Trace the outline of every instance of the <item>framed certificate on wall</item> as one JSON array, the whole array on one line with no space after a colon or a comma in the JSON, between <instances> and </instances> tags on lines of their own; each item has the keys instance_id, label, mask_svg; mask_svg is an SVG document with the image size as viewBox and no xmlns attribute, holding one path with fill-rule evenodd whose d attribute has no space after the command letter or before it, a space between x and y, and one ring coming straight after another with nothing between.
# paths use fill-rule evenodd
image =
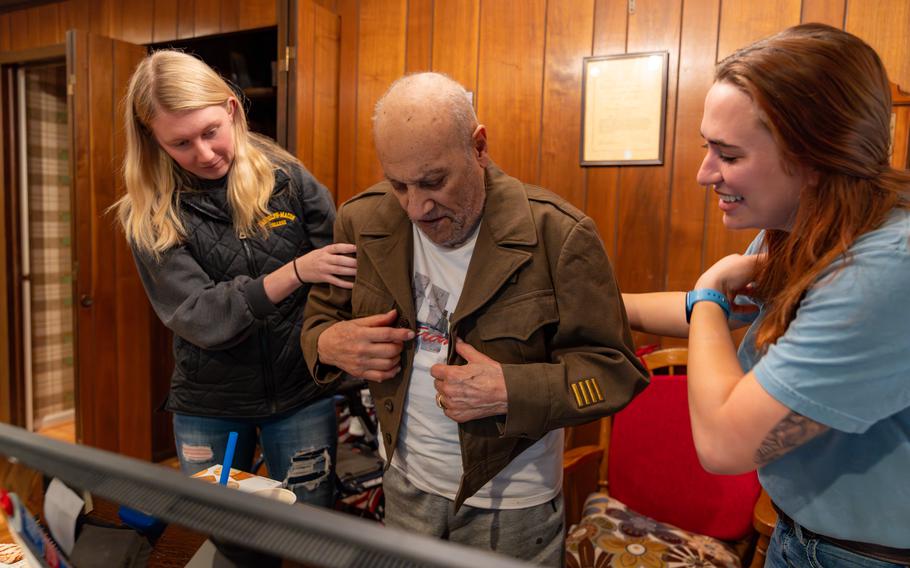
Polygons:
<instances>
[{"instance_id":1,"label":"framed certificate on wall","mask_svg":"<svg viewBox=\"0 0 910 568\"><path fill-rule=\"evenodd\" d=\"M581 166L616 165L663 165L664 140L669 56L667 52L653 52L584 58L583 76Z\"/></svg>"}]
</instances>

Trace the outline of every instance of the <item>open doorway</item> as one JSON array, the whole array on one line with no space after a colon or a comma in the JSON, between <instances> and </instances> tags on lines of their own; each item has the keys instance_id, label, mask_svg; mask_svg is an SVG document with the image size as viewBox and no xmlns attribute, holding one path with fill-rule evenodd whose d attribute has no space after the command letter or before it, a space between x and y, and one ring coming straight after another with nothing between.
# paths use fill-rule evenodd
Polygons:
<instances>
[{"instance_id":1,"label":"open doorway","mask_svg":"<svg viewBox=\"0 0 910 568\"><path fill-rule=\"evenodd\" d=\"M16 371L10 378L21 377L20 384L5 389L10 393L8 402L11 421L29 429L69 441L75 441L75 325L73 281L74 268L72 199L65 60L61 58L21 64L5 68L5 94L11 99L5 107L6 170L7 192L4 206L7 243L8 288L11 346L10 358Z\"/></svg>"},{"instance_id":2,"label":"open doorway","mask_svg":"<svg viewBox=\"0 0 910 568\"><path fill-rule=\"evenodd\" d=\"M67 113L65 61L23 66L17 71L22 111L19 118L20 132L20 196L21 259L23 270L23 332L27 395L27 418L31 430L38 431L54 430L70 441L75 440L74 415L75 391L74 345L72 203Z\"/></svg>"},{"instance_id":3,"label":"open doorway","mask_svg":"<svg viewBox=\"0 0 910 568\"><path fill-rule=\"evenodd\" d=\"M232 85L244 105L250 130L274 139L277 137L278 101L278 29L273 26L265 28L152 44L148 47L153 51L166 48L178 49L197 56L209 65Z\"/></svg>"}]
</instances>

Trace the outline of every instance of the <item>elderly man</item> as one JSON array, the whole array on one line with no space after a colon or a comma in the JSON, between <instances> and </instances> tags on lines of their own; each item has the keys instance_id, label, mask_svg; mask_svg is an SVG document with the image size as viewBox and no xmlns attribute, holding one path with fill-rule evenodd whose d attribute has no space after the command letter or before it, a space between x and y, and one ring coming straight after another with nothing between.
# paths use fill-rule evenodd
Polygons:
<instances>
[{"instance_id":1,"label":"elderly man","mask_svg":"<svg viewBox=\"0 0 910 568\"><path fill-rule=\"evenodd\" d=\"M441 74L425 73L399 78L377 104L373 121L376 150L387 180L354 197L338 211L335 240L357 244L358 270L353 290L326 286L313 290L307 304L302 342L308 364L318 381L334 381L343 371L368 380L377 408L387 469L384 478L387 524L500 552L544 565L562 565L564 527L561 492L563 427L590 421L621 409L646 383L646 372L634 355L627 320L605 251L590 218L557 196L509 177L489 161L485 126L479 125L464 88Z\"/></svg>"}]
</instances>

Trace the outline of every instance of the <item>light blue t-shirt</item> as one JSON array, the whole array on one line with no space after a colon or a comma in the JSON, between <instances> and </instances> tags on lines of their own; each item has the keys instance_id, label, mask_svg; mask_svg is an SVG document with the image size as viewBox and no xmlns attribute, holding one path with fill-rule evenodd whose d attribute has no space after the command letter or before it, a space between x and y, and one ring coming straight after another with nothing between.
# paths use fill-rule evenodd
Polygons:
<instances>
[{"instance_id":1,"label":"light blue t-shirt","mask_svg":"<svg viewBox=\"0 0 910 568\"><path fill-rule=\"evenodd\" d=\"M740 348L738 357L744 370L753 369L758 381L771 396L795 412L832 428L759 470L759 479L775 503L801 525L825 536L910 549L910 303L907 292L910 287L910 211L896 210L882 227L859 238L850 249L845 267L842 260L833 263L806 294L785 334L761 356L753 347L757 323L750 328ZM762 234L748 248L747 255L757 252Z\"/></svg>"}]
</instances>

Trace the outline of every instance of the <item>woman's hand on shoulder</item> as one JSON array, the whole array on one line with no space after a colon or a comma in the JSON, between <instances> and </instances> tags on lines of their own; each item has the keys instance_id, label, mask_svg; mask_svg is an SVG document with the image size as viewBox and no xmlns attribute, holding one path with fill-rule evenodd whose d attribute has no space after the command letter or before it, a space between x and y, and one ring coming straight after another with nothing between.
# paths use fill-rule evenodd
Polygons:
<instances>
[{"instance_id":1,"label":"woman's hand on shoulder","mask_svg":"<svg viewBox=\"0 0 910 568\"><path fill-rule=\"evenodd\" d=\"M353 278L356 274L357 261L354 255L356 251L356 245L345 243L335 243L312 251L303 256L297 257L294 261L299 279L310 283L323 282L349 289L353 288Z\"/></svg>"}]
</instances>

